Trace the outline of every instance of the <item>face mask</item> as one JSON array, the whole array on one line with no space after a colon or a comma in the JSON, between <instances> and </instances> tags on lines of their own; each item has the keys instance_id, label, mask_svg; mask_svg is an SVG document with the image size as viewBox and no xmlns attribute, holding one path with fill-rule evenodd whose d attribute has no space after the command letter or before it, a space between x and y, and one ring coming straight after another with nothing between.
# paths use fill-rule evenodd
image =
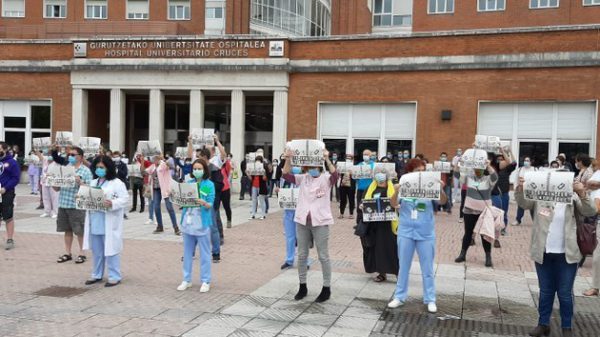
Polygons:
<instances>
[{"instance_id":1,"label":"face mask","mask_svg":"<svg viewBox=\"0 0 600 337\"><path fill-rule=\"evenodd\" d=\"M77 161L76 160L75 156L70 155L68 158L68 160L69 164L73 165L76 164Z\"/></svg>"},{"instance_id":2,"label":"face mask","mask_svg":"<svg viewBox=\"0 0 600 337\"><path fill-rule=\"evenodd\" d=\"M204 175L204 170L202 169L194 169L193 172L193 176L197 179L201 179Z\"/></svg>"},{"instance_id":3,"label":"face mask","mask_svg":"<svg viewBox=\"0 0 600 337\"><path fill-rule=\"evenodd\" d=\"M192 161L187 161L186 160L185 165L191 165L192 163Z\"/></svg>"},{"instance_id":4,"label":"face mask","mask_svg":"<svg viewBox=\"0 0 600 337\"><path fill-rule=\"evenodd\" d=\"M580 169L580 166L577 162L575 165L576 169Z\"/></svg>"},{"instance_id":5,"label":"face mask","mask_svg":"<svg viewBox=\"0 0 600 337\"><path fill-rule=\"evenodd\" d=\"M301 174L302 172L300 167L291 167L293 168L291 170L292 174L297 175Z\"/></svg>"},{"instance_id":6,"label":"face mask","mask_svg":"<svg viewBox=\"0 0 600 337\"><path fill-rule=\"evenodd\" d=\"M53 161L53 157L52 156L48 156L47 159L49 161Z\"/></svg>"},{"instance_id":7,"label":"face mask","mask_svg":"<svg viewBox=\"0 0 600 337\"><path fill-rule=\"evenodd\" d=\"M101 168L99 167L95 169L95 174L100 178L104 178L106 175L106 170L105 168Z\"/></svg>"},{"instance_id":8,"label":"face mask","mask_svg":"<svg viewBox=\"0 0 600 337\"><path fill-rule=\"evenodd\" d=\"M117 163L121 161L121 158L119 157L115 157L111 159L114 160L112 161Z\"/></svg>"},{"instance_id":9,"label":"face mask","mask_svg":"<svg viewBox=\"0 0 600 337\"><path fill-rule=\"evenodd\" d=\"M310 168L308 172L310 175L311 176L316 178L317 177L321 174L320 173L319 169L315 168Z\"/></svg>"},{"instance_id":10,"label":"face mask","mask_svg":"<svg viewBox=\"0 0 600 337\"><path fill-rule=\"evenodd\" d=\"M528 161L524 161L524 167L530 167L531 163Z\"/></svg>"},{"instance_id":11,"label":"face mask","mask_svg":"<svg viewBox=\"0 0 600 337\"><path fill-rule=\"evenodd\" d=\"M457 156L462 156L462 151L457 151L456 155L457 153Z\"/></svg>"},{"instance_id":12,"label":"face mask","mask_svg":"<svg viewBox=\"0 0 600 337\"><path fill-rule=\"evenodd\" d=\"M335 162L338 158L337 156L333 156L332 158Z\"/></svg>"},{"instance_id":13,"label":"face mask","mask_svg":"<svg viewBox=\"0 0 600 337\"><path fill-rule=\"evenodd\" d=\"M370 161L370 156L364 155L363 157L363 161L368 162Z\"/></svg>"},{"instance_id":14,"label":"face mask","mask_svg":"<svg viewBox=\"0 0 600 337\"><path fill-rule=\"evenodd\" d=\"M375 179L378 183L382 183L386 181L387 177L385 173L376 173L375 175Z\"/></svg>"},{"instance_id":15,"label":"face mask","mask_svg":"<svg viewBox=\"0 0 600 337\"><path fill-rule=\"evenodd\" d=\"M404 153L403 156L404 159L409 159L410 158L410 154L408 153Z\"/></svg>"},{"instance_id":16,"label":"face mask","mask_svg":"<svg viewBox=\"0 0 600 337\"><path fill-rule=\"evenodd\" d=\"M447 157L440 157L440 161L444 162L447 161Z\"/></svg>"},{"instance_id":17,"label":"face mask","mask_svg":"<svg viewBox=\"0 0 600 337\"><path fill-rule=\"evenodd\" d=\"M374 162L374 160L375 162L377 158L375 156L371 156L370 159L370 160Z\"/></svg>"}]
</instances>

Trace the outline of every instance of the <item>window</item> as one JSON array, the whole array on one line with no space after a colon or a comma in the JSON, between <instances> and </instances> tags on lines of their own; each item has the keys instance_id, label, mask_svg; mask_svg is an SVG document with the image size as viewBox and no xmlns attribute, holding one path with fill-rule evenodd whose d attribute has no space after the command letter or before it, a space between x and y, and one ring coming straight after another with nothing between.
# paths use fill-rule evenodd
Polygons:
<instances>
[{"instance_id":1,"label":"window","mask_svg":"<svg viewBox=\"0 0 600 337\"><path fill-rule=\"evenodd\" d=\"M530 8L532 9L553 8L558 8L559 6L559 0L530 0Z\"/></svg>"},{"instance_id":2,"label":"window","mask_svg":"<svg viewBox=\"0 0 600 337\"><path fill-rule=\"evenodd\" d=\"M223 17L223 8L221 7L207 7L206 10L206 18L209 19L222 19Z\"/></svg>"},{"instance_id":3,"label":"window","mask_svg":"<svg viewBox=\"0 0 600 337\"><path fill-rule=\"evenodd\" d=\"M377 27L394 26L412 26L412 1L402 0L373 0L373 26Z\"/></svg>"},{"instance_id":4,"label":"window","mask_svg":"<svg viewBox=\"0 0 600 337\"><path fill-rule=\"evenodd\" d=\"M44 15L45 18L66 18L67 4L67 0L45 0Z\"/></svg>"},{"instance_id":5,"label":"window","mask_svg":"<svg viewBox=\"0 0 600 337\"><path fill-rule=\"evenodd\" d=\"M584 6L599 5L600 5L600 0L584 0L583 3Z\"/></svg>"},{"instance_id":6,"label":"window","mask_svg":"<svg viewBox=\"0 0 600 337\"><path fill-rule=\"evenodd\" d=\"M149 4L148 0L127 0L127 19L132 19L147 20L149 17Z\"/></svg>"},{"instance_id":7,"label":"window","mask_svg":"<svg viewBox=\"0 0 600 337\"><path fill-rule=\"evenodd\" d=\"M2 3L2 16L5 17L25 17L25 0L3 0Z\"/></svg>"},{"instance_id":8,"label":"window","mask_svg":"<svg viewBox=\"0 0 600 337\"><path fill-rule=\"evenodd\" d=\"M478 11L501 11L505 10L505 0L478 0Z\"/></svg>"},{"instance_id":9,"label":"window","mask_svg":"<svg viewBox=\"0 0 600 337\"><path fill-rule=\"evenodd\" d=\"M107 19L107 1L91 0L86 0L86 6L85 19Z\"/></svg>"},{"instance_id":10,"label":"window","mask_svg":"<svg viewBox=\"0 0 600 337\"><path fill-rule=\"evenodd\" d=\"M20 149L20 156L22 159L24 153L30 153L32 142L32 138L50 136L51 130L52 109L50 101L4 101L0 100L0 135L1 139L5 139L11 145L18 145Z\"/></svg>"},{"instance_id":11,"label":"window","mask_svg":"<svg viewBox=\"0 0 600 337\"><path fill-rule=\"evenodd\" d=\"M453 13L454 11L454 0L429 0L428 13L431 14L436 14Z\"/></svg>"},{"instance_id":12,"label":"window","mask_svg":"<svg viewBox=\"0 0 600 337\"><path fill-rule=\"evenodd\" d=\"M169 7L168 18L171 20L190 20L190 1L170 0L169 3Z\"/></svg>"}]
</instances>

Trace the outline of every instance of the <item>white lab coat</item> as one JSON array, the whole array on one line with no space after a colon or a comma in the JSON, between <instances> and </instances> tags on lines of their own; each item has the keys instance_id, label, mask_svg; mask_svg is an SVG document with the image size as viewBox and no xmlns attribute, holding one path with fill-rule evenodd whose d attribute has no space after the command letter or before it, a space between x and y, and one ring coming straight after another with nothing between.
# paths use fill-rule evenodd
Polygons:
<instances>
[{"instance_id":1,"label":"white lab coat","mask_svg":"<svg viewBox=\"0 0 600 337\"><path fill-rule=\"evenodd\" d=\"M128 205L129 201L129 196L125 184L117 178L110 181L106 181L102 187L106 199L112 201L112 210L107 211L105 217L105 256L113 256L118 254L122 251L123 241L122 234L123 230L124 214L125 209ZM89 210L85 217L83 249L87 250L91 249L90 236L90 227ZM96 179L89 184L92 186L97 186L98 180Z\"/></svg>"}]
</instances>

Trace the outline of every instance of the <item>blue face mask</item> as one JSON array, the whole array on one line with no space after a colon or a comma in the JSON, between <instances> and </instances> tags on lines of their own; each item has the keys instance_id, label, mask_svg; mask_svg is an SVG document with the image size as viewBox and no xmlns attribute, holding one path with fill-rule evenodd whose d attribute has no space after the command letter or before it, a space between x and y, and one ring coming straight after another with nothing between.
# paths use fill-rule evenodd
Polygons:
<instances>
[{"instance_id":1,"label":"blue face mask","mask_svg":"<svg viewBox=\"0 0 600 337\"><path fill-rule=\"evenodd\" d=\"M409 159L410 158L410 154L406 153L404 153L403 156L404 159Z\"/></svg>"},{"instance_id":2,"label":"blue face mask","mask_svg":"<svg viewBox=\"0 0 600 337\"><path fill-rule=\"evenodd\" d=\"M76 160L75 156L69 156L68 159L68 163L72 165L76 164Z\"/></svg>"},{"instance_id":3,"label":"blue face mask","mask_svg":"<svg viewBox=\"0 0 600 337\"><path fill-rule=\"evenodd\" d=\"M375 175L375 179L378 183L382 183L386 181L387 179L387 177L385 173L376 173Z\"/></svg>"},{"instance_id":4,"label":"blue face mask","mask_svg":"<svg viewBox=\"0 0 600 337\"><path fill-rule=\"evenodd\" d=\"M52 156L48 156L47 159L49 161L53 161L53 157Z\"/></svg>"},{"instance_id":5,"label":"blue face mask","mask_svg":"<svg viewBox=\"0 0 600 337\"><path fill-rule=\"evenodd\" d=\"M95 174L100 178L104 178L106 175L106 169L104 168L97 167L95 170Z\"/></svg>"},{"instance_id":6,"label":"blue face mask","mask_svg":"<svg viewBox=\"0 0 600 337\"><path fill-rule=\"evenodd\" d=\"M196 179L201 179L204 175L204 170L200 169L195 169L194 171L193 169L193 174Z\"/></svg>"},{"instance_id":7,"label":"blue face mask","mask_svg":"<svg viewBox=\"0 0 600 337\"><path fill-rule=\"evenodd\" d=\"M300 167L292 167L291 172L292 174L297 175L301 174L302 172Z\"/></svg>"},{"instance_id":8,"label":"blue face mask","mask_svg":"<svg viewBox=\"0 0 600 337\"><path fill-rule=\"evenodd\" d=\"M315 177L315 178L319 176L320 174L320 172L318 168L312 168L308 170L308 172L311 177Z\"/></svg>"}]
</instances>

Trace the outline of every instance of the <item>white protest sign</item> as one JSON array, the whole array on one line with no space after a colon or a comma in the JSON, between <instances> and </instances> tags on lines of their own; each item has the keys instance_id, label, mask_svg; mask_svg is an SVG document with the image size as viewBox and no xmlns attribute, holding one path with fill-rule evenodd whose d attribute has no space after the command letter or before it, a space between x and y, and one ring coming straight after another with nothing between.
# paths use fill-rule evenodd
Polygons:
<instances>
[{"instance_id":1,"label":"white protest sign","mask_svg":"<svg viewBox=\"0 0 600 337\"><path fill-rule=\"evenodd\" d=\"M494 136L476 135L475 138L475 148L484 150L487 152L497 152L501 146L501 142L499 137Z\"/></svg>"},{"instance_id":2,"label":"white protest sign","mask_svg":"<svg viewBox=\"0 0 600 337\"><path fill-rule=\"evenodd\" d=\"M425 199L438 200L440 199L441 185L441 172L414 172L405 174L400 179L400 196L403 198L412 198Z\"/></svg>"},{"instance_id":3,"label":"white protest sign","mask_svg":"<svg viewBox=\"0 0 600 337\"><path fill-rule=\"evenodd\" d=\"M340 161L336 163L336 171L340 174L344 174L348 173L351 169L353 165L353 162L351 161L346 161L344 162Z\"/></svg>"},{"instance_id":4,"label":"white protest sign","mask_svg":"<svg viewBox=\"0 0 600 337\"><path fill-rule=\"evenodd\" d=\"M388 221L397 220L397 214L395 210L392 206L389 198L377 198L373 199L362 199L363 211L363 222Z\"/></svg>"},{"instance_id":5,"label":"white protest sign","mask_svg":"<svg viewBox=\"0 0 600 337\"><path fill-rule=\"evenodd\" d=\"M55 140L57 144L58 145L62 147L69 146L73 145L73 133L69 131L60 131L56 132Z\"/></svg>"},{"instance_id":6,"label":"white protest sign","mask_svg":"<svg viewBox=\"0 0 600 337\"><path fill-rule=\"evenodd\" d=\"M76 187L76 176L75 171L73 166L63 166L55 163L49 164L46 174L46 186L51 187Z\"/></svg>"},{"instance_id":7,"label":"white protest sign","mask_svg":"<svg viewBox=\"0 0 600 337\"><path fill-rule=\"evenodd\" d=\"M137 152L142 154L145 158L146 157L160 156L162 153L160 144L158 140L153 140L151 141L139 141L137 147Z\"/></svg>"},{"instance_id":8,"label":"white protest sign","mask_svg":"<svg viewBox=\"0 0 600 337\"><path fill-rule=\"evenodd\" d=\"M140 164L136 163L135 164L127 165L128 173L129 177L136 177L141 178L142 176L141 171Z\"/></svg>"},{"instance_id":9,"label":"white protest sign","mask_svg":"<svg viewBox=\"0 0 600 337\"><path fill-rule=\"evenodd\" d=\"M373 174L380 173L385 173L387 177L388 180L390 180L397 177L397 174L395 168L395 163L375 163L374 166L373 170Z\"/></svg>"},{"instance_id":10,"label":"white protest sign","mask_svg":"<svg viewBox=\"0 0 600 337\"><path fill-rule=\"evenodd\" d=\"M183 159L187 158L188 154L188 148L186 147L177 147L175 153L175 158Z\"/></svg>"},{"instance_id":11,"label":"white protest sign","mask_svg":"<svg viewBox=\"0 0 600 337\"><path fill-rule=\"evenodd\" d=\"M280 188L278 195L278 201L281 208L286 209L296 209L297 203L298 202L299 188Z\"/></svg>"},{"instance_id":12,"label":"white protest sign","mask_svg":"<svg viewBox=\"0 0 600 337\"><path fill-rule=\"evenodd\" d=\"M463 155L460 160L461 166L467 169L486 169L487 167L488 156L486 151L481 149L467 149Z\"/></svg>"},{"instance_id":13,"label":"white protest sign","mask_svg":"<svg viewBox=\"0 0 600 337\"><path fill-rule=\"evenodd\" d=\"M536 172L526 172L524 176L525 182L523 187L523 191L525 199L537 201L563 203L571 203L573 196L573 188L574 172L538 171Z\"/></svg>"},{"instance_id":14,"label":"white protest sign","mask_svg":"<svg viewBox=\"0 0 600 337\"><path fill-rule=\"evenodd\" d=\"M248 153L246 156L246 162L253 162L255 161L257 156L255 152L251 152L253 153Z\"/></svg>"},{"instance_id":15,"label":"white protest sign","mask_svg":"<svg viewBox=\"0 0 600 337\"><path fill-rule=\"evenodd\" d=\"M37 138L33 138L32 141L33 149L36 151L41 151L48 150L51 146L51 138L49 137L41 137Z\"/></svg>"},{"instance_id":16,"label":"white protest sign","mask_svg":"<svg viewBox=\"0 0 600 337\"><path fill-rule=\"evenodd\" d=\"M434 161L433 167L433 171L445 173L450 173L452 170L452 165L450 162L440 161Z\"/></svg>"},{"instance_id":17,"label":"white protest sign","mask_svg":"<svg viewBox=\"0 0 600 337\"><path fill-rule=\"evenodd\" d=\"M355 179L372 179L373 177L373 170L372 170L370 165L353 165L351 169L352 178Z\"/></svg>"},{"instance_id":18,"label":"white protest sign","mask_svg":"<svg viewBox=\"0 0 600 337\"><path fill-rule=\"evenodd\" d=\"M76 209L82 210L101 211L106 211L109 209L104 205L105 199L106 201L102 188L81 185L79 189L75 199L76 203Z\"/></svg>"},{"instance_id":19,"label":"white protest sign","mask_svg":"<svg viewBox=\"0 0 600 337\"><path fill-rule=\"evenodd\" d=\"M264 164L260 162L251 162L246 164L246 170L248 175L253 176L262 176L264 175L266 171L265 172Z\"/></svg>"},{"instance_id":20,"label":"white protest sign","mask_svg":"<svg viewBox=\"0 0 600 337\"><path fill-rule=\"evenodd\" d=\"M511 152L511 148L512 144L511 141L500 141L500 147L506 152ZM497 151L497 153L500 153L500 151Z\"/></svg>"},{"instance_id":21,"label":"white protest sign","mask_svg":"<svg viewBox=\"0 0 600 337\"><path fill-rule=\"evenodd\" d=\"M40 165L40 161L37 155L26 155L28 156L24 156L24 165L34 165L38 166Z\"/></svg>"},{"instance_id":22,"label":"white protest sign","mask_svg":"<svg viewBox=\"0 0 600 337\"><path fill-rule=\"evenodd\" d=\"M199 149L208 146L214 146L214 129L194 128L191 132L191 139L192 145L194 149Z\"/></svg>"},{"instance_id":23,"label":"white protest sign","mask_svg":"<svg viewBox=\"0 0 600 337\"><path fill-rule=\"evenodd\" d=\"M425 166L425 171L431 172L435 170L434 169L433 164L429 163L426 163Z\"/></svg>"},{"instance_id":24,"label":"white protest sign","mask_svg":"<svg viewBox=\"0 0 600 337\"><path fill-rule=\"evenodd\" d=\"M171 183L170 200L175 204L184 207L197 207L200 205L199 200L198 189L197 184L193 183L180 183L172 179Z\"/></svg>"},{"instance_id":25,"label":"white protest sign","mask_svg":"<svg viewBox=\"0 0 600 337\"><path fill-rule=\"evenodd\" d=\"M319 167L323 166L324 161L323 154L325 149L325 145L323 142L316 140L310 140L305 139L301 140L293 140L288 143L288 148L292 150L293 154L291 161L292 166L300 166Z\"/></svg>"},{"instance_id":26,"label":"white protest sign","mask_svg":"<svg viewBox=\"0 0 600 337\"><path fill-rule=\"evenodd\" d=\"M79 141L79 146L84 152L84 156L87 157L92 157L97 155L100 154L101 139L96 137L81 137Z\"/></svg>"}]
</instances>

